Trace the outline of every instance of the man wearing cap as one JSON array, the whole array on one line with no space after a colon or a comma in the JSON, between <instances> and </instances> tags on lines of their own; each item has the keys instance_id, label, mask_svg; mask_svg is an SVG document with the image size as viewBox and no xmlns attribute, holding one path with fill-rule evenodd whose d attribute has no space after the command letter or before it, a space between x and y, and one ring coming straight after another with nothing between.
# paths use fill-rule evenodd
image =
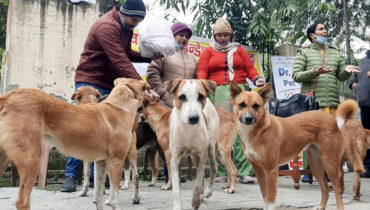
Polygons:
<instances>
[{"instance_id":1,"label":"man wearing cap","mask_svg":"<svg viewBox=\"0 0 370 210\"><path fill-rule=\"evenodd\" d=\"M84 47L75 76L75 90L82 86L90 86L98 90L102 95L109 94L113 87L113 81L117 78L122 77L129 78L142 79L133 66L132 62L145 62L149 63L151 59L141 57L140 53L131 50L131 43L133 35L133 30L144 18L146 14L146 8L142 0L126 0L121 6L117 6L96 21L91 27L89 33L85 42ZM65 172L65 180L61 187L61 192L72 192L76 191L76 179L78 175L78 169L81 163L81 160L70 157L67 160ZM93 166L90 175L90 186L93 186ZM106 182L106 187L110 185Z\"/></svg>"},{"instance_id":2,"label":"man wearing cap","mask_svg":"<svg viewBox=\"0 0 370 210\"><path fill-rule=\"evenodd\" d=\"M154 60L149 64L147 74L147 81L150 85L153 90L157 92L160 96L161 104L165 105L170 108L173 108L173 97L167 91L164 85L164 81L169 81L177 78L182 79L192 79L196 78L197 65L197 61L194 56L187 52L185 48L189 40L192 35L192 31L185 23L177 22L172 25L171 29L173 33L175 39L176 45L176 53L170 56Z\"/></svg>"}]
</instances>

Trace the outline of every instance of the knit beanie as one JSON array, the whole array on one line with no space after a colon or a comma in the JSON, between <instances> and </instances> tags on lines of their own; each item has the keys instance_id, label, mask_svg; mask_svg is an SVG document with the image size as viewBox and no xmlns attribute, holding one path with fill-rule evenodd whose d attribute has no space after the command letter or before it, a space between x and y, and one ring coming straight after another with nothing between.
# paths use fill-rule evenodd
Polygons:
<instances>
[{"instance_id":1,"label":"knit beanie","mask_svg":"<svg viewBox=\"0 0 370 210\"><path fill-rule=\"evenodd\" d=\"M227 20L223 18L219 18L216 22L214 26L213 34L216 35L214 34L223 33L227 33L232 34L232 30L230 25L228 21Z\"/></svg>"},{"instance_id":2,"label":"knit beanie","mask_svg":"<svg viewBox=\"0 0 370 210\"><path fill-rule=\"evenodd\" d=\"M173 24L171 28L172 31L174 36L176 36L179 32L184 30L188 32L190 35L191 37L192 35L192 30L188 27L189 26L185 24L180 22L177 22Z\"/></svg>"},{"instance_id":3,"label":"knit beanie","mask_svg":"<svg viewBox=\"0 0 370 210\"><path fill-rule=\"evenodd\" d=\"M146 14L146 8L142 0L126 0L121 6L119 11L122 15L130 17L137 17L144 18Z\"/></svg>"}]
</instances>

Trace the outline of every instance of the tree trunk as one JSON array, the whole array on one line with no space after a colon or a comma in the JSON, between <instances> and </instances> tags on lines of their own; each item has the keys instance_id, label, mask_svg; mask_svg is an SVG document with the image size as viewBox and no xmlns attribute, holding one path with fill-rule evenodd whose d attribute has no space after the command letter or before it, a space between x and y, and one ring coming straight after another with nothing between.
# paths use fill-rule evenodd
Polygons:
<instances>
[{"instance_id":1,"label":"tree trunk","mask_svg":"<svg viewBox=\"0 0 370 210\"><path fill-rule=\"evenodd\" d=\"M348 4L348 0L343 0L343 12L344 14L343 18L344 24L345 42L346 50L347 62L351 63L351 53L350 38L349 23Z\"/></svg>"}]
</instances>

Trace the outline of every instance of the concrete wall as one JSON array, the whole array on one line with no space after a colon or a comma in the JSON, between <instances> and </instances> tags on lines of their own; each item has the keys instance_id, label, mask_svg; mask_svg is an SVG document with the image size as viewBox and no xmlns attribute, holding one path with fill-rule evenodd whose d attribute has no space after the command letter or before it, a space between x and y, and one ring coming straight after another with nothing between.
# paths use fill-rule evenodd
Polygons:
<instances>
[{"instance_id":1,"label":"concrete wall","mask_svg":"<svg viewBox=\"0 0 370 210\"><path fill-rule=\"evenodd\" d=\"M77 4L71 4L66 0L10 0L9 4L7 36L6 57L2 72L1 91L3 93L16 88L36 88L44 91L62 100L68 100L72 94L74 89L74 74L90 27L98 17L106 12L113 6L114 0L97 0L96 4L81 3Z\"/></svg>"}]
</instances>

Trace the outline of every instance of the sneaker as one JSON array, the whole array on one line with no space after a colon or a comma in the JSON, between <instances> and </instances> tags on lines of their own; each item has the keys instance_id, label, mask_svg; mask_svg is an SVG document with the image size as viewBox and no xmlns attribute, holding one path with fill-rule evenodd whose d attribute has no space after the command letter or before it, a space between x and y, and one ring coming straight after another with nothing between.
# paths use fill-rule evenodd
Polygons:
<instances>
[{"instance_id":1,"label":"sneaker","mask_svg":"<svg viewBox=\"0 0 370 210\"><path fill-rule=\"evenodd\" d=\"M61 187L60 191L63 192L75 192L76 190L76 177L71 176L67 176L64 181Z\"/></svg>"},{"instance_id":2,"label":"sneaker","mask_svg":"<svg viewBox=\"0 0 370 210\"><path fill-rule=\"evenodd\" d=\"M214 182L227 182L227 177L225 176L218 176L220 177L216 177L214 180Z\"/></svg>"},{"instance_id":3,"label":"sneaker","mask_svg":"<svg viewBox=\"0 0 370 210\"><path fill-rule=\"evenodd\" d=\"M249 176L244 176L242 180L241 180L243 184L253 184L257 181L256 178Z\"/></svg>"},{"instance_id":4,"label":"sneaker","mask_svg":"<svg viewBox=\"0 0 370 210\"><path fill-rule=\"evenodd\" d=\"M301 181L304 183L312 182L312 181L308 175L306 174L302 177Z\"/></svg>"}]
</instances>

